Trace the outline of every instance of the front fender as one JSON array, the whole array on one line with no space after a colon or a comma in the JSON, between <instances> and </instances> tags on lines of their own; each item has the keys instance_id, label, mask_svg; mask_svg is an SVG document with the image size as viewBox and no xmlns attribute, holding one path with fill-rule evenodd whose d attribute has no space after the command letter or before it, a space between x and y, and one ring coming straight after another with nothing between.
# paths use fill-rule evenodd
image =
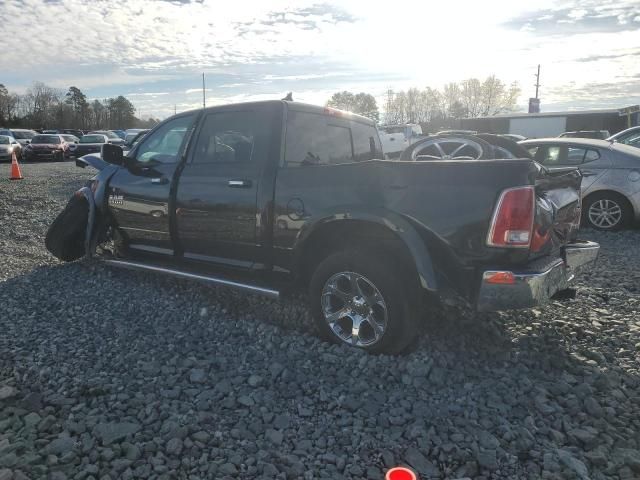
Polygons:
<instances>
[{"instance_id":1,"label":"front fender","mask_svg":"<svg viewBox=\"0 0 640 480\"><path fill-rule=\"evenodd\" d=\"M87 258L90 258L95 250L99 229L98 214L103 219L107 217L108 202L107 201L108 184L111 177L115 174L119 167L114 165L106 164L99 169L99 171L97 175L90 181L88 185L77 191L75 195L81 195L85 197L89 206L88 220L86 229L85 240L85 252Z\"/></svg>"},{"instance_id":2,"label":"front fender","mask_svg":"<svg viewBox=\"0 0 640 480\"><path fill-rule=\"evenodd\" d=\"M329 224L333 224L337 222L360 221L375 224L386 228L400 239L407 248L413 260L421 287L430 291L437 291L437 282L431 257L422 238L413 225L400 215L381 209L371 211L345 211L328 213L307 219L298 234L293 248L296 261L299 264L305 243L321 228Z\"/></svg>"}]
</instances>

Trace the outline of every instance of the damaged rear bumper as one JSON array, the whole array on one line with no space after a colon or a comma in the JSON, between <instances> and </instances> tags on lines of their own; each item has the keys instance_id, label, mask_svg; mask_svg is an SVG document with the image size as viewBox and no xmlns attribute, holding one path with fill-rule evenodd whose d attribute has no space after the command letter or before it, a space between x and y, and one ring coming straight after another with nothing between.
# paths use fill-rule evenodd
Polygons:
<instances>
[{"instance_id":1,"label":"damaged rear bumper","mask_svg":"<svg viewBox=\"0 0 640 480\"><path fill-rule=\"evenodd\" d=\"M551 297L560 291L568 288L570 283L576 275L592 266L596 261L600 247L598 243L585 241L567 245L564 249L562 258L558 258L540 266L533 265L528 268L516 271L502 270L492 270L483 272L477 304L477 311L493 311L528 308L547 303Z\"/></svg>"}]
</instances>

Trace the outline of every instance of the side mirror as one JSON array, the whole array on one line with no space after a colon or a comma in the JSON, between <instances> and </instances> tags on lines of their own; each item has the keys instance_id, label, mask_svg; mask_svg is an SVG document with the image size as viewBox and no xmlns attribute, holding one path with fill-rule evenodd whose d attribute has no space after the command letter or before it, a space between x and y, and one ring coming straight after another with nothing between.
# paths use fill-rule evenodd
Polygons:
<instances>
[{"instance_id":1,"label":"side mirror","mask_svg":"<svg viewBox=\"0 0 640 480\"><path fill-rule=\"evenodd\" d=\"M125 166L123 151L121 147L108 143L102 145L101 153L102 160L107 163L120 166Z\"/></svg>"}]
</instances>

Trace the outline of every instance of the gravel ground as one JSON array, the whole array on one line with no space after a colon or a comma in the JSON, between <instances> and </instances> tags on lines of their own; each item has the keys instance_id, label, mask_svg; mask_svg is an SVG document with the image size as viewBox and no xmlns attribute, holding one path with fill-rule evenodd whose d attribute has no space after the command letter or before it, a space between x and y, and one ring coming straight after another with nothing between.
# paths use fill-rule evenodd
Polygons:
<instances>
[{"instance_id":1,"label":"gravel ground","mask_svg":"<svg viewBox=\"0 0 640 480\"><path fill-rule=\"evenodd\" d=\"M380 479L388 466L408 463L424 478L639 479L640 471L640 230L611 234L586 231L584 236L602 243L602 256L594 272L580 280L577 299L525 312L502 314L484 320L461 318L450 312L433 319L413 352L402 357L370 356L348 348L327 345L310 333L308 315L297 300L276 303L258 297L147 274L129 272L86 263L60 264L45 251L42 240L47 227L71 194L92 173L69 164L23 165L24 181L8 182L4 164L0 181L0 381L0 480L35 478L65 479L168 478Z\"/></svg>"}]
</instances>

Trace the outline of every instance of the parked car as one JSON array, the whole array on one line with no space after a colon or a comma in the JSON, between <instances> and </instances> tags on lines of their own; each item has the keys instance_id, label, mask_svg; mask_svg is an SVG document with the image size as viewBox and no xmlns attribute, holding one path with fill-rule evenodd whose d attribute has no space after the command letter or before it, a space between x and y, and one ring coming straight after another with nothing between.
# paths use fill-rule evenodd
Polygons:
<instances>
[{"instance_id":1,"label":"parked car","mask_svg":"<svg viewBox=\"0 0 640 480\"><path fill-rule=\"evenodd\" d=\"M128 132L125 138L125 150L129 150L150 130L148 129L138 129L134 132Z\"/></svg>"},{"instance_id":2,"label":"parked car","mask_svg":"<svg viewBox=\"0 0 640 480\"><path fill-rule=\"evenodd\" d=\"M616 142L636 147L640 147L640 126L636 126L622 131L607 138L608 141L612 142Z\"/></svg>"},{"instance_id":3,"label":"parked car","mask_svg":"<svg viewBox=\"0 0 640 480\"><path fill-rule=\"evenodd\" d=\"M61 136L66 143L67 143L67 147L65 151L65 155L68 159L71 156L72 150L79 141L79 138L74 135L68 134L61 134Z\"/></svg>"},{"instance_id":4,"label":"parked car","mask_svg":"<svg viewBox=\"0 0 640 480\"><path fill-rule=\"evenodd\" d=\"M84 134L85 133L81 130L77 129L63 129L62 133L65 134L73 135L78 138L81 138Z\"/></svg>"},{"instance_id":5,"label":"parked car","mask_svg":"<svg viewBox=\"0 0 640 480\"><path fill-rule=\"evenodd\" d=\"M14 137L6 135L0 135L0 161L11 161L14 151L18 160L21 158L21 146Z\"/></svg>"},{"instance_id":6,"label":"parked car","mask_svg":"<svg viewBox=\"0 0 640 480\"><path fill-rule=\"evenodd\" d=\"M117 136L123 140L124 140L126 136L126 132L123 130L112 130Z\"/></svg>"},{"instance_id":7,"label":"parked car","mask_svg":"<svg viewBox=\"0 0 640 480\"><path fill-rule=\"evenodd\" d=\"M44 130L40 133L45 134L60 134L61 132L59 130L55 129L47 129L49 130Z\"/></svg>"},{"instance_id":8,"label":"parked car","mask_svg":"<svg viewBox=\"0 0 640 480\"><path fill-rule=\"evenodd\" d=\"M0 135L6 135L11 136L23 147L30 143L31 139L36 133L35 131L26 129L0 129Z\"/></svg>"},{"instance_id":9,"label":"parked car","mask_svg":"<svg viewBox=\"0 0 640 480\"><path fill-rule=\"evenodd\" d=\"M60 134L38 134L33 137L30 144L26 146L23 152L25 160L46 160L63 161L67 155L68 145Z\"/></svg>"},{"instance_id":10,"label":"parked car","mask_svg":"<svg viewBox=\"0 0 640 480\"><path fill-rule=\"evenodd\" d=\"M609 131L605 130L593 130L589 131L586 130L582 131L575 131L565 132L559 135L559 138L578 138L599 139L603 140L608 138L610 135Z\"/></svg>"},{"instance_id":11,"label":"parked car","mask_svg":"<svg viewBox=\"0 0 640 480\"><path fill-rule=\"evenodd\" d=\"M109 143L107 135L95 134L87 134L82 137L77 144L70 145L70 155L77 158L90 153L100 153L103 144Z\"/></svg>"},{"instance_id":12,"label":"parked car","mask_svg":"<svg viewBox=\"0 0 640 480\"><path fill-rule=\"evenodd\" d=\"M96 255L110 265L164 273L276 297L289 287L306 289L315 322L328 339L374 352L399 353L415 339L424 301L455 300L483 311L533 307L568 287L570 279L595 261L599 245L577 240L580 212L580 173L576 168L552 173L530 159L433 162L402 162L381 160L381 144L373 121L360 116L289 101L267 101L215 107L177 114L156 126L125 156L120 148L105 143L101 157L89 155L75 161L77 165L97 167L99 174L76 195L49 228L45 243L54 256L68 261L94 253L91 246L98 244Z\"/></svg>"},{"instance_id":13,"label":"parked car","mask_svg":"<svg viewBox=\"0 0 640 480\"><path fill-rule=\"evenodd\" d=\"M473 130L455 129L446 129L448 130L443 130L436 133L436 135L474 135L478 133L478 132Z\"/></svg>"},{"instance_id":14,"label":"parked car","mask_svg":"<svg viewBox=\"0 0 640 480\"><path fill-rule=\"evenodd\" d=\"M498 134L499 136L512 140L516 142L520 142L521 141L526 140L526 137L522 135L514 134Z\"/></svg>"},{"instance_id":15,"label":"parked car","mask_svg":"<svg viewBox=\"0 0 640 480\"><path fill-rule=\"evenodd\" d=\"M88 133L92 135L95 134L104 135L108 138L108 142L112 144L120 146L124 146L124 140L112 131L110 130L95 130L97 131L92 131Z\"/></svg>"},{"instance_id":16,"label":"parked car","mask_svg":"<svg viewBox=\"0 0 640 480\"><path fill-rule=\"evenodd\" d=\"M79 142L79 138L77 136L69 134L61 134L61 137L69 144L76 144Z\"/></svg>"},{"instance_id":17,"label":"parked car","mask_svg":"<svg viewBox=\"0 0 640 480\"><path fill-rule=\"evenodd\" d=\"M530 151L534 159L549 169L562 169L566 167L578 167L582 173L583 223L593 228L604 230L617 230L640 218L640 150L634 147L604 140L569 138L549 138L528 140L519 143Z\"/></svg>"},{"instance_id":18,"label":"parked car","mask_svg":"<svg viewBox=\"0 0 640 480\"><path fill-rule=\"evenodd\" d=\"M398 158L405 149L420 139L424 137L421 126L417 124L402 124L398 125L389 125L379 126L378 129L383 151L387 158Z\"/></svg>"}]
</instances>

